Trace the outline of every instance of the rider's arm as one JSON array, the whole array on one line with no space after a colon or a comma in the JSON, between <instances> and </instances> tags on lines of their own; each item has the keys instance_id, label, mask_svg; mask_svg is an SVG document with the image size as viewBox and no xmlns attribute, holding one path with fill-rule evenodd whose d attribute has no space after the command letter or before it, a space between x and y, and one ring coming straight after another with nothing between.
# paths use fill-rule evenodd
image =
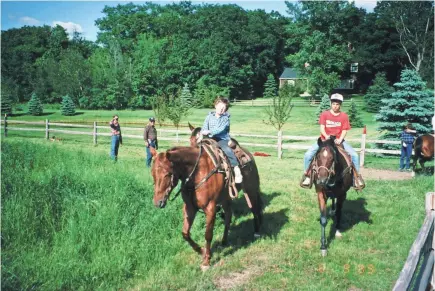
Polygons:
<instances>
[{"instance_id":1,"label":"rider's arm","mask_svg":"<svg viewBox=\"0 0 435 291\"><path fill-rule=\"evenodd\" d=\"M230 121L228 117L222 116L217 126L210 131L212 132L210 132L212 136L217 135L226 131L229 131Z\"/></svg>"},{"instance_id":2,"label":"rider's arm","mask_svg":"<svg viewBox=\"0 0 435 291\"><path fill-rule=\"evenodd\" d=\"M326 138L324 139L328 139L331 137L326 133L325 129L325 125L323 124L321 124L320 127L320 131L322 136Z\"/></svg>"},{"instance_id":3,"label":"rider's arm","mask_svg":"<svg viewBox=\"0 0 435 291\"><path fill-rule=\"evenodd\" d=\"M209 130L209 116L211 115L207 115L207 116L204 121L203 125L201 129L201 131L208 130Z\"/></svg>"},{"instance_id":4,"label":"rider's arm","mask_svg":"<svg viewBox=\"0 0 435 291\"><path fill-rule=\"evenodd\" d=\"M342 130L342 132L339 138L340 143L343 141L347 133L347 130Z\"/></svg>"}]
</instances>

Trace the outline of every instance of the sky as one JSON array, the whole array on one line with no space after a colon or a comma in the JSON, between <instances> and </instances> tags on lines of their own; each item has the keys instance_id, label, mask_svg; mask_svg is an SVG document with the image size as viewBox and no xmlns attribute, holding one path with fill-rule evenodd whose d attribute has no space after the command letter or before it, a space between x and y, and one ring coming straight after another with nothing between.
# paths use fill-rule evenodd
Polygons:
<instances>
[{"instance_id":1,"label":"sky","mask_svg":"<svg viewBox=\"0 0 435 291\"><path fill-rule=\"evenodd\" d=\"M106 16L101 12L105 6L114 6L121 4L129 3L132 1L9 1L1 0L1 30L7 30L13 28L18 28L26 25L33 26L40 26L45 25L54 26L58 24L65 28L69 34L75 31L80 32L88 40L95 41L97 36L98 29L95 25L95 20ZM286 10L286 6L284 1L255 1L249 0L227 1L207 1L191 1L196 4L206 3L215 4L224 4L233 3L238 5L247 10L263 9L267 12L274 10L279 12L283 15L287 15ZM355 5L371 12L376 5L376 0L355 0ZM151 1L164 5L170 3L180 1ZM142 4L146 2L133 1L134 4Z\"/></svg>"}]
</instances>

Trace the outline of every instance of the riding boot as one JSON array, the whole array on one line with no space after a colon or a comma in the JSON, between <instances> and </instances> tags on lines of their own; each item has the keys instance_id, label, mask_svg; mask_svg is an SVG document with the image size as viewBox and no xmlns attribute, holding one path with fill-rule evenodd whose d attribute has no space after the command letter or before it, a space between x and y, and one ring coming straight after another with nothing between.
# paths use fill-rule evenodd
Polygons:
<instances>
[{"instance_id":1,"label":"riding boot","mask_svg":"<svg viewBox=\"0 0 435 291\"><path fill-rule=\"evenodd\" d=\"M242 183L243 179L243 177L241 173L241 171L239 167L240 166L234 166L234 170L235 178L235 183Z\"/></svg>"},{"instance_id":2,"label":"riding boot","mask_svg":"<svg viewBox=\"0 0 435 291\"><path fill-rule=\"evenodd\" d=\"M308 171L304 173L301 179L300 186L303 188L310 189L312 187L311 174L311 166Z\"/></svg>"},{"instance_id":3,"label":"riding boot","mask_svg":"<svg viewBox=\"0 0 435 291\"><path fill-rule=\"evenodd\" d=\"M358 191L360 191L364 189L365 187L365 183L361 175L354 168L353 175L353 188Z\"/></svg>"}]
</instances>

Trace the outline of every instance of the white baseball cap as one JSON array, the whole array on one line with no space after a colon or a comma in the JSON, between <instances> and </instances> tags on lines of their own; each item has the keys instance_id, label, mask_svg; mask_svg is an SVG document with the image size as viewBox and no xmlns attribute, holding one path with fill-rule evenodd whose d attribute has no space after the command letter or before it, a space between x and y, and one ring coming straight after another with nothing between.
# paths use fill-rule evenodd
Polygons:
<instances>
[{"instance_id":1,"label":"white baseball cap","mask_svg":"<svg viewBox=\"0 0 435 291\"><path fill-rule=\"evenodd\" d=\"M335 93L336 94L332 94L330 98L331 102L334 101L344 102L343 101L343 96L341 94Z\"/></svg>"}]
</instances>

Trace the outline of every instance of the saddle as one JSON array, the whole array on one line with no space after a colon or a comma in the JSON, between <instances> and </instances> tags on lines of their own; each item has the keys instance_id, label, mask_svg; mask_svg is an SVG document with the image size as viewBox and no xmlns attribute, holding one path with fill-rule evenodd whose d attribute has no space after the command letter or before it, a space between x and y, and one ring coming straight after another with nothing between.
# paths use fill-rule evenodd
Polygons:
<instances>
[{"instance_id":1,"label":"saddle","mask_svg":"<svg viewBox=\"0 0 435 291\"><path fill-rule=\"evenodd\" d=\"M203 139L200 144L206 152L211 159L215 167L219 173L223 173L225 178L225 183L228 188L230 196L233 199L237 198L238 192L235 182L235 177L233 171L232 171L230 162L227 156L216 141L212 139ZM233 138L229 142L229 147L233 150L241 168L245 166L254 159L250 154L248 154Z\"/></svg>"},{"instance_id":2,"label":"saddle","mask_svg":"<svg viewBox=\"0 0 435 291\"><path fill-rule=\"evenodd\" d=\"M347 153L342 145L339 145L336 147L338 151L337 154L341 155L344 159L346 162L346 167L341 174L344 176L348 170L352 174L354 179L358 178L357 177L357 173L352 162L351 157L348 153ZM310 164L309 168L308 169L308 175L310 178L310 185L306 186L302 184L304 180L305 176L306 175L303 175L299 185L303 188L311 189L313 184L314 179L314 175L313 166L316 160L316 157L314 157Z\"/></svg>"}]
</instances>

